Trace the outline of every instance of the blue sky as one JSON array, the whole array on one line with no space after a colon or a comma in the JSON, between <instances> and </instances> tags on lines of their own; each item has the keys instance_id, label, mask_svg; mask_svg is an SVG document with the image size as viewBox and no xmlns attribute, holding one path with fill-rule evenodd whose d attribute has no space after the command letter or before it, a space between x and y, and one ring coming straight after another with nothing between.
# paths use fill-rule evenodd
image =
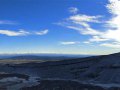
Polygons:
<instances>
[{"instance_id":1,"label":"blue sky","mask_svg":"<svg viewBox=\"0 0 120 90\"><path fill-rule=\"evenodd\" d=\"M119 15L120 7L120 1L118 0L0 0L0 52L1 54L6 53L48 53L69 54L107 54L111 53L118 52L120 51L120 24L119 26L120 20L120 13Z\"/></svg>"}]
</instances>

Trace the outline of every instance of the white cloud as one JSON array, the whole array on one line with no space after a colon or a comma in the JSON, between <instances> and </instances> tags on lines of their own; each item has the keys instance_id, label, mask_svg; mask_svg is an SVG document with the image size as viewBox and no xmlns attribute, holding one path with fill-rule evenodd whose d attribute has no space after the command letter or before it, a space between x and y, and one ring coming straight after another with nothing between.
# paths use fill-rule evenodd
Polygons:
<instances>
[{"instance_id":1,"label":"white cloud","mask_svg":"<svg viewBox=\"0 0 120 90\"><path fill-rule=\"evenodd\" d=\"M48 32L47 28L46 30L38 31L40 32L36 32L32 31L34 32L29 32L22 29L17 30L19 31L9 30L0 30L0 34L2 34L8 36L21 36L34 35L44 35L48 33Z\"/></svg>"},{"instance_id":2,"label":"white cloud","mask_svg":"<svg viewBox=\"0 0 120 90\"><path fill-rule=\"evenodd\" d=\"M79 31L81 34L86 35L101 35L103 33L101 32L100 32L96 30L95 30L88 26L89 27L83 27L83 28L80 26L67 26L67 28L73 29Z\"/></svg>"},{"instance_id":3,"label":"white cloud","mask_svg":"<svg viewBox=\"0 0 120 90\"><path fill-rule=\"evenodd\" d=\"M70 20L75 23L80 24L83 22L92 22L99 23L98 18L103 17L99 15L97 16L90 16L82 14L78 14L76 15L70 16L69 19Z\"/></svg>"},{"instance_id":4,"label":"white cloud","mask_svg":"<svg viewBox=\"0 0 120 90\"><path fill-rule=\"evenodd\" d=\"M113 14L112 15L112 19L111 17L110 20L107 21L107 25L108 27L106 31L102 32L104 34L102 34L97 37L102 38L105 40L106 38L106 41L109 40L117 42L120 42L120 23L119 25L120 21L120 12L119 14L120 8L120 1L118 0L109 0L110 4L109 4L106 6L109 11L109 13Z\"/></svg>"},{"instance_id":5,"label":"white cloud","mask_svg":"<svg viewBox=\"0 0 120 90\"><path fill-rule=\"evenodd\" d=\"M67 42L60 42L60 44L65 45L72 45L79 44L81 42L69 41Z\"/></svg>"},{"instance_id":6,"label":"white cloud","mask_svg":"<svg viewBox=\"0 0 120 90\"><path fill-rule=\"evenodd\" d=\"M25 36L31 33L28 32L23 30L21 30L17 31L9 30L0 30L0 34L1 34L9 36Z\"/></svg>"},{"instance_id":7,"label":"white cloud","mask_svg":"<svg viewBox=\"0 0 120 90\"><path fill-rule=\"evenodd\" d=\"M79 10L78 8L74 7L70 7L69 10L70 13L76 14Z\"/></svg>"},{"instance_id":8,"label":"white cloud","mask_svg":"<svg viewBox=\"0 0 120 90\"><path fill-rule=\"evenodd\" d=\"M0 20L0 24L4 24L13 25L18 23L12 21L6 20Z\"/></svg>"},{"instance_id":9,"label":"white cloud","mask_svg":"<svg viewBox=\"0 0 120 90\"><path fill-rule=\"evenodd\" d=\"M120 48L120 43L103 43L99 45L102 46L113 48Z\"/></svg>"},{"instance_id":10,"label":"white cloud","mask_svg":"<svg viewBox=\"0 0 120 90\"><path fill-rule=\"evenodd\" d=\"M71 17L67 18L67 21L68 23L66 27L72 29L79 31L81 34L88 35L99 35L103 33L99 31L92 28L91 27L89 23L100 23L99 18L103 17L99 15L97 16L92 16L86 15L76 14L78 15L69 16Z\"/></svg>"},{"instance_id":11,"label":"white cloud","mask_svg":"<svg viewBox=\"0 0 120 90\"><path fill-rule=\"evenodd\" d=\"M45 35L50 31L47 29L45 30L43 30L35 33L38 35Z\"/></svg>"},{"instance_id":12,"label":"white cloud","mask_svg":"<svg viewBox=\"0 0 120 90\"><path fill-rule=\"evenodd\" d=\"M90 40L89 38L89 42L98 42L110 40L106 38L102 38L98 36L93 36Z\"/></svg>"},{"instance_id":13,"label":"white cloud","mask_svg":"<svg viewBox=\"0 0 120 90\"><path fill-rule=\"evenodd\" d=\"M67 26L65 27L75 30L77 30L80 34L85 35L89 35L92 37L88 39L89 40L84 42L90 42L88 43L92 42L92 43L96 42L100 42L102 43L101 46L115 47L120 48L119 46L120 40L120 0L108 0L109 2L110 3L106 5L106 7L109 13L112 15L109 20L102 21L102 17L104 17L100 15L94 16L87 15L81 14L79 14L73 15L66 19L66 20L63 24L63 26ZM105 26L105 30L103 31L97 30L92 27L91 24L95 24L95 23L99 24L103 26ZM108 42L112 42L111 44ZM116 42L118 43L113 43L114 42Z\"/></svg>"}]
</instances>

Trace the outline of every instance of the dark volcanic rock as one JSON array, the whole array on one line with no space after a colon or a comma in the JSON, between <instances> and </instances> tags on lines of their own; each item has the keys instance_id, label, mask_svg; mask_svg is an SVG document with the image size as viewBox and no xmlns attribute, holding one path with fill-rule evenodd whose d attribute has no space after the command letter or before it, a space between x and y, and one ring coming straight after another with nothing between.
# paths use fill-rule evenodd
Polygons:
<instances>
[{"instance_id":1,"label":"dark volcanic rock","mask_svg":"<svg viewBox=\"0 0 120 90\"><path fill-rule=\"evenodd\" d=\"M105 90L105 89L98 86L94 86L86 84L81 84L77 82L73 81L58 80L42 80L39 85L31 87L27 87L20 89L23 90Z\"/></svg>"},{"instance_id":2,"label":"dark volcanic rock","mask_svg":"<svg viewBox=\"0 0 120 90\"><path fill-rule=\"evenodd\" d=\"M28 80L29 78L29 76L27 75L14 73L10 74L6 73L4 74L0 74L0 79L5 78L11 77L15 77L22 78Z\"/></svg>"}]
</instances>

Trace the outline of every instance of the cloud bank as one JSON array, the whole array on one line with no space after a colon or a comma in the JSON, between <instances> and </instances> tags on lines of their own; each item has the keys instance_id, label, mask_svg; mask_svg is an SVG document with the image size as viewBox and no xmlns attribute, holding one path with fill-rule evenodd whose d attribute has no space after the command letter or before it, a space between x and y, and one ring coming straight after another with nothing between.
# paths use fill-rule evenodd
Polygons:
<instances>
[{"instance_id":1,"label":"cloud bank","mask_svg":"<svg viewBox=\"0 0 120 90\"><path fill-rule=\"evenodd\" d=\"M77 31L81 34L84 35L88 35L92 37L90 38L86 41L83 42L92 43L97 43L95 42L99 43L99 46L111 47L112 48L120 48L120 0L107 0L110 2L106 5L106 9L107 9L109 14L111 14L111 18L110 16L109 20L102 20L104 16L100 15L90 16L91 15L81 14L75 14L71 16L64 20L66 21L59 23L60 24L70 29L76 30ZM98 24L103 26L104 28L104 30L98 30L94 28L91 25L93 24ZM79 10L77 9L76 9L77 11Z\"/></svg>"}]
</instances>

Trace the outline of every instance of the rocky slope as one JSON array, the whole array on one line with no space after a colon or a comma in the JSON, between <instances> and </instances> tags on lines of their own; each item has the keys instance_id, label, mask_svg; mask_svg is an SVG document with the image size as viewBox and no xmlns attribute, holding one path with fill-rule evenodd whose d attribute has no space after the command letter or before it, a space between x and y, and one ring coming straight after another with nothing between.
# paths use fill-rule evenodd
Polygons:
<instances>
[{"instance_id":1,"label":"rocky slope","mask_svg":"<svg viewBox=\"0 0 120 90\"><path fill-rule=\"evenodd\" d=\"M13 73L17 73L21 74L28 75L31 77L39 77L41 81L42 80L49 80L47 79L56 80L68 80L80 82L80 83L93 85L100 86L105 88L114 87L120 87L120 53L116 53L116 54L107 55L97 56L83 58L73 59L57 61L50 61L39 63L37 62L17 64L1 64L0 67L0 72Z\"/></svg>"}]
</instances>

